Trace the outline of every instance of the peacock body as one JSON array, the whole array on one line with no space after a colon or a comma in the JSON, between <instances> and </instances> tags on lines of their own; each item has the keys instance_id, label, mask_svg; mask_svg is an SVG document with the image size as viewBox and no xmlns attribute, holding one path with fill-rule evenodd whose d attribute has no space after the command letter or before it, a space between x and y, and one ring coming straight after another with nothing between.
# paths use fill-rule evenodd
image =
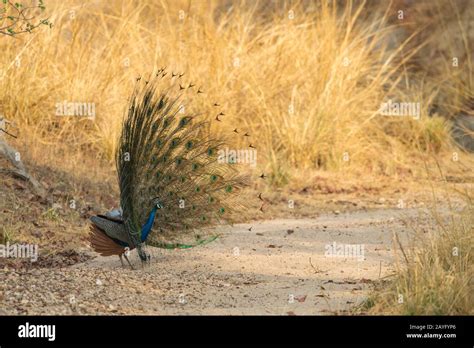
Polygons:
<instances>
[{"instance_id":1,"label":"peacock body","mask_svg":"<svg viewBox=\"0 0 474 348\"><path fill-rule=\"evenodd\" d=\"M243 207L238 193L246 184L246 179L238 173L234 165L218 160L217 150L226 143L226 139L212 135L210 121L201 114L193 112L193 98L202 98L202 91L190 84L183 88L182 75L168 74L161 68L149 81L140 81L131 98L129 107L123 122L122 131L116 153L116 164L120 194L120 209L92 217L90 240L93 249L103 256L118 255L127 259L128 251L136 248L142 263L151 258L144 248L145 244L162 248L187 248L216 239L206 227L221 222L232 222L231 212ZM184 104L189 111L184 113ZM167 85L166 89L162 87L164 81ZM211 108L219 107L216 102ZM222 122L217 116L215 121Z\"/></svg>"}]
</instances>

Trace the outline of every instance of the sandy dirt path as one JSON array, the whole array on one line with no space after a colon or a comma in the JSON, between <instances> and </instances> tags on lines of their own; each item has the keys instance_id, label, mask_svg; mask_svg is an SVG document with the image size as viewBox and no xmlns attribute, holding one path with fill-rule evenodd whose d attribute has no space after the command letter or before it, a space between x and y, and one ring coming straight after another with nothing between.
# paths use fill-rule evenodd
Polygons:
<instances>
[{"instance_id":1,"label":"sandy dirt path","mask_svg":"<svg viewBox=\"0 0 474 348\"><path fill-rule=\"evenodd\" d=\"M85 262L63 268L39 268L20 272L4 270L0 312L7 314L196 314L211 314L250 315L255 314L290 315L344 313L363 301L371 288L372 282L391 273L393 269L393 235L396 231L403 242L411 231L410 222L420 223L422 219L417 210L380 210L322 215L313 219L283 219L236 225L222 229L222 237L213 243L187 250L152 250L153 259L150 266L133 270L122 268L118 257L95 257ZM327 245L340 245L363 248L363 255L326 256ZM137 255L132 251L132 262L139 266Z\"/></svg>"}]
</instances>

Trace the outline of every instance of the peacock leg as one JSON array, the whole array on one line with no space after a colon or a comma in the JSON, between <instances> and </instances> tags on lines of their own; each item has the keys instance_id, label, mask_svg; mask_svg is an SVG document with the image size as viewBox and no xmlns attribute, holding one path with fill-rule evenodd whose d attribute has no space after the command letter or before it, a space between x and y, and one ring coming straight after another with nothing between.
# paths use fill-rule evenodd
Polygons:
<instances>
[{"instance_id":1,"label":"peacock leg","mask_svg":"<svg viewBox=\"0 0 474 348\"><path fill-rule=\"evenodd\" d=\"M125 267L125 265L123 261L122 254L119 254L119 256L121 263L122 267Z\"/></svg>"},{"instance_id":2,"label":"peacock leg","mask_svg":"<svg viewBox=\"0 0 474 348\"><path fill-rule=\"evenodd\" d=\"M123 255L130 266L132 270L136 270L135 269L130 262L126 254L123 254Z\"/></svg>"}]
</instances>

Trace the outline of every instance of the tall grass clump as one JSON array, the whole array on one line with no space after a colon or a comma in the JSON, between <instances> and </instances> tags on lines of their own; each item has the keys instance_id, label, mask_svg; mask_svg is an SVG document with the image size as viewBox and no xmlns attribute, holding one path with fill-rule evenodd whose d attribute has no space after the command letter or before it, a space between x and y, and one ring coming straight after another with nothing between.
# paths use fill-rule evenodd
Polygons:
<instances>
[{"instance_id":1,"label":"tall grass clump","mask_svg":"<svg viewBox=\"0 0 474 348\"><path fill-rule=\"evenodd\" d=\"M397 257L395 277L389 281L389 285L373 296L366 302L366 307L371 307L368 313L376 313L410 315L472 315L474 311L474 252L474 198L472 187L461 190L456 190L456 197L460 194L464 201L461 209L459 204L449 201L449 211L446 211L446 204L439 206L433 206L430 213L436 224L427 230L419 226L415 229L415 233L409 245L402 246L396 238ZM443 197L455 196L451 193L445 193ZM446 203L446 199L441 200Z\"/></svg>"}]
</instances>

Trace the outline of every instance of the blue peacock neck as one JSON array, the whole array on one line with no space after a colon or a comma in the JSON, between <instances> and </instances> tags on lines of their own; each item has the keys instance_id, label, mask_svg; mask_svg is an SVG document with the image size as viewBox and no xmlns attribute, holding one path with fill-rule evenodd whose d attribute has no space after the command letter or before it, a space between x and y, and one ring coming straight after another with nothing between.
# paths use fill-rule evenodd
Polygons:
<instances>
[{"instance_id":1,"label":"blue peacock neck","mask_svg":"<svg viewBox=\"0 0 474 348\"><path fill-rule=\"evenodd\" d=\"M157 206L155 205L150 214L148 218L146 223L142 226L141 233L141 241L144 242L145 242L151 230L152 229L156 214L157 208Z\"/></svg>"}]
</instances>

